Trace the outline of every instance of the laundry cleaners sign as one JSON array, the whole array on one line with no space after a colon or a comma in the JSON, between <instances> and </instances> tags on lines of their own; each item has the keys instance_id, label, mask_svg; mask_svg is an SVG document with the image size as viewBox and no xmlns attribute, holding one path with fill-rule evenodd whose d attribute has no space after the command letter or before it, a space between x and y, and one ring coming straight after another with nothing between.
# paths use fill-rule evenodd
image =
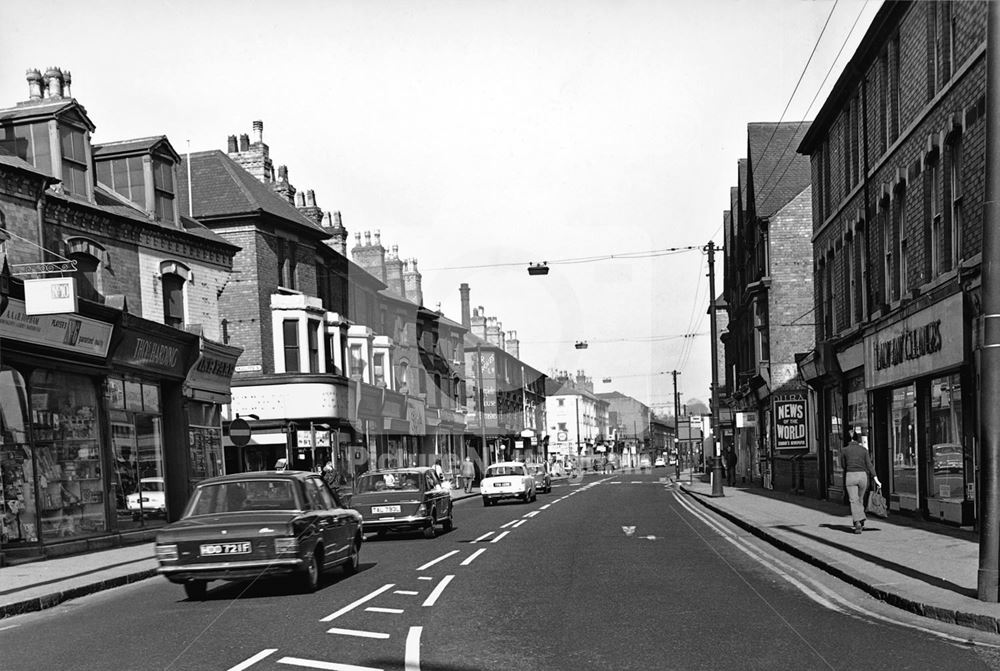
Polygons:
<instances>
[{"instance_id":1,"label":"laundry cleaners sign","mask_svg":"<svg viewBox=\"0 0 1000 671\"><path fill-rule=\"evenodd\" d=\"M774 402L775 449L779 450L790 449L799 449L807 447L806 401L801 399L793 400L778 400Z\"/></svg>"}]
</instances>

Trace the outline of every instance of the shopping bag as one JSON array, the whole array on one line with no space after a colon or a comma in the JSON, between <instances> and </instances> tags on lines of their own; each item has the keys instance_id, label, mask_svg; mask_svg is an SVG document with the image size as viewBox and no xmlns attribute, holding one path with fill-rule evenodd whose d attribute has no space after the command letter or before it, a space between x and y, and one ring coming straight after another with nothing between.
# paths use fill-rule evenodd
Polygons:
<instances>
[{"instance_id":1,"label":"shopping bag","mask_svg":"<svg viewBox=\"0 0 1000 671\"><path fill-rule=\"evenodd\" d=\"M888 510L885 498L882 494L881 487L876 487L870 494L868 502L866 507L866 511L878 517L886 518L888 515Z\"/></svg>"}]
</instances>

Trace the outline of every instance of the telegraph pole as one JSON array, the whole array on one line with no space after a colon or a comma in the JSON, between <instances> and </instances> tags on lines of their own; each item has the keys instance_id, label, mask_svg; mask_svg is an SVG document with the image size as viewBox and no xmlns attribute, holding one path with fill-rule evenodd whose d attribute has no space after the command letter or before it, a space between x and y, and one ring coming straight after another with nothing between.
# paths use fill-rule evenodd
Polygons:
<instances>
[{"instance_id":1,"label":"telegraph pole","mask_svg":"<svg viewBox=\"0 0 1000 671\"><path fill-rule=\"evenodd\" d=\"M995 285L1000 279L1000 204L1000 88L993 80L1000 74L1000 46L996 43L1000 35L1000 2L987 2L986 129L985 186L982 262L983 343L980 359L981 388L980 451L980 522L979 563L977 593L980 601L997 602L1000 598L1000 510L1000 393L1000 292Z\"/></svg>"},{"instance_id":2,"label":"telegraph pole","mask_svg":"<svg viewBox=\"0 0 1000 671\"><path fill-rule=\"evenodd\" d=\"M714 242L710 240L706 248L708 254L710 307L711 355L712 390L712 443L713 447L712 464L712 496L724 496L722 479L723 477L718 435L719 431L718 365L717 348L717 329L715 283L714 260L715 247Z\"/></svg>"},{"instance_id":3,"label":"telegraph pole","mask_svg":"<svg viewBox=\"0 0 1000 671\"><path fill-rule=\"evenodd\" d=\"M675 433L675 443L677 447L677 460L682 460L679 431L679 399L677 391L677 377L679 372L675 370L672 371L674 401Z\"/></svg>"}]
</instances>

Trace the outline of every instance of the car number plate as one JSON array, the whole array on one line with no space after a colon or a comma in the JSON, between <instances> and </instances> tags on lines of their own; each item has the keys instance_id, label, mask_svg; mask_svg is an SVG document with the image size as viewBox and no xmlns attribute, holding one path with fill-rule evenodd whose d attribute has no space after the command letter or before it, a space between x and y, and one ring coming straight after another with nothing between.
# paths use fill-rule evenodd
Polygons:
<instances>
[{"instance_id":1,"label":"car number plate","mask_svg":"<svg viewBox=\"0 0 1000 671\"><path fill-rule=\"evenodd\" d=\"M212 556L250 553L251 549L251 542L232 542L228 543L204 544L200 546L200 552L201 556Z\"/></svg>"},{"instance_id":2,"label":"car number plate","mask_svg":"<svg viewBox=\"0 0 1000 671\"><path fill-rule=\"evenodd\" d=\"M494 486L499 487L506 487L510 486L510 482L504 481L499 481L495 483L494 482Z\"/></svg>"},{"instance_id":3,"label":"car number plate","mask_svg":"<svg viewBox=\"0 0 1000 671\"><path fill-rule=\"evenodd\" d=\"M372 513L377 514L400 513L401 509L399 505L391 505L389 506L372 506Z\"/></svg>"}]
</instances>

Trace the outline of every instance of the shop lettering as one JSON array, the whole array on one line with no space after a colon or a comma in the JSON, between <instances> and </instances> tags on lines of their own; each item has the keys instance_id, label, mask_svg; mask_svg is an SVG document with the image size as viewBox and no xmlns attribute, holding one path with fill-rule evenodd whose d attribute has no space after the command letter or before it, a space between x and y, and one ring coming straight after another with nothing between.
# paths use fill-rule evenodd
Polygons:
<instances>
[{"instance_id":1,"label":"shop lettering","mask_svg":"<svg viewBox=\"0 0 1000 671\"><path fill-rule=\"evenodd\" d=\"M235 364L216 359L206 358L202 358L196 366L196 371L204 374L228 378L232 376L235 368Z\"/></svg>"},{"instance_id":2,"label":"shop lettering","mask_svg":"<svg viewBox=\"0 0 1000 671\"><path fill-rule=\"evenodd\" d=\"M783 420L794 419L799 420L804 417L804 408L801 404L795 403L797 404L784 404L778 405L777 409L778 419Z\"/></svg>"},{"instance_id":3,"label":"shop lettering","mask_svg":"<svg viewBox=\"0 0 1000 671\"><path fill-rule=\"evenodd\" d=\"M133 360L139 362L147 363L167 368L171 368L176 365L179 353L177 348L168 345L152 342L142 338L137 338L135 349L133 353Z\"/></svg>"},{"instance_id":4,"label":"shop lettering","mask_svg":"<svg viewBox=\"0 0 1000 671\"><path fill-rule=\"evenodd\" d=\"M936 320L917 329L908 329L897 335L887 340L875 340L873 346L876 370L883 370L899 364L905 361L917 359L925 355L936 353L942 349L942 340L940 332L940 320Z\"/></svg>"}]
</instances>

